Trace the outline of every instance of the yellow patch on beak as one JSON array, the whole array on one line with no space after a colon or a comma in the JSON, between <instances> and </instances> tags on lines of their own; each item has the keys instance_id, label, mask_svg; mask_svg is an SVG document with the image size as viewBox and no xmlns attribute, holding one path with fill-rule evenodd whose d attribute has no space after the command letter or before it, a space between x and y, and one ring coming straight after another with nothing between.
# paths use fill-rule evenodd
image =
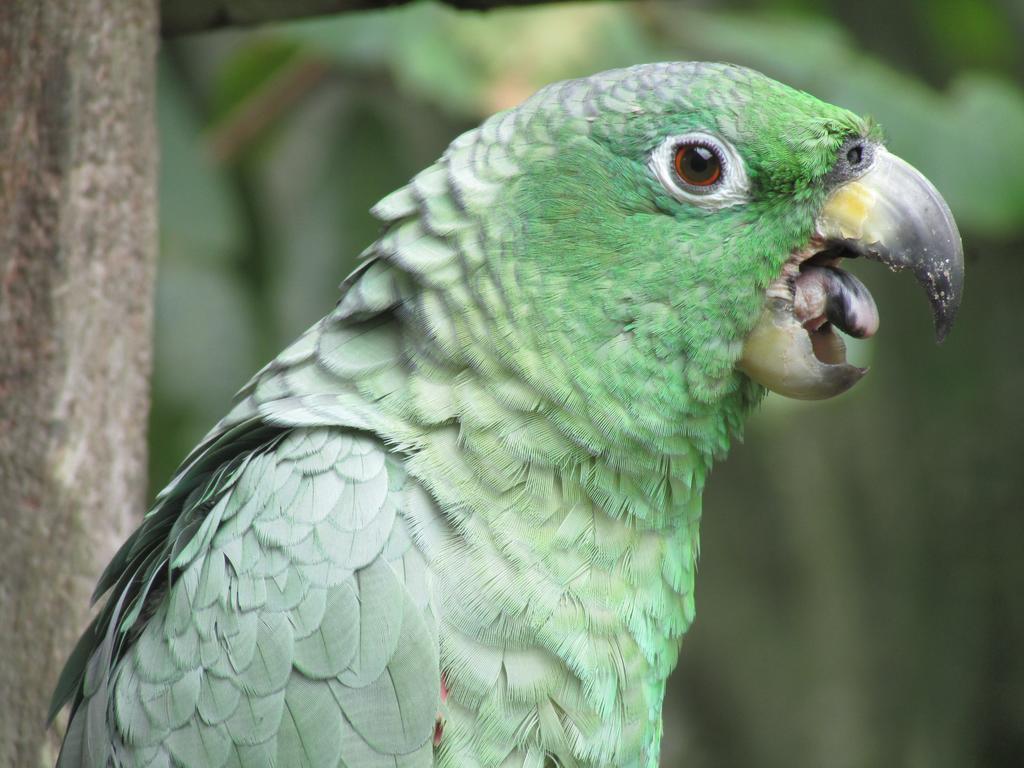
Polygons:
<instances>
[{"instance_id":1,"label":"yellow patch on beak","mask_svg":"<svg viewBox=\"0 0 1024 768\"><path fill-rule=\"evenodd\" d=\"M834 191L827 200L822 212L821 218L834 233L838 230L838 234L843 238L853 240L866 240L865 223L869 221L876 202L876 194L865 185L856 180L843 185Z\"/></svg>"}]
</instances>

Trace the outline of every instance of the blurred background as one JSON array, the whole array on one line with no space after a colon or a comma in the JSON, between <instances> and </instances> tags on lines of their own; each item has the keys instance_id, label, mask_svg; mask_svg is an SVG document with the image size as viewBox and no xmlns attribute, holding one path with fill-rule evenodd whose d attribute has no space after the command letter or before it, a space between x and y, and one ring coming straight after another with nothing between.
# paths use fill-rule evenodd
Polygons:
<instances>
[{"instance_id":1,"label":"blurred background","mask_svg":"<svg viewBox=\"0 0 1024 768\"><path fill-rule=\"evenodd\" d=\"M1023 766L1024 760L1024 349L1015 329L1024 283L1024 7L1015 0L919 0L915 2L780 0L674 3L654 1L568 4L474 14L424 3L388 11L181 38L165 43L160 59L161 239L151 463L153 491L222 413L236 389L294 336L332 307L338 285L378 230L366 209L438 156L453 137L551 81L635 63L671 59L711 59L738 62L880 121L893 150L923 170L946 196L960 225L967 250L967 287L959 324L942 348L932 343L928 305L910 277L891 278L878 265L853 265L877 298L884 324L877 338L851 355L874 370L855 390L834 401L814 405L769 398L729 460L716 469L706 495L697 621L684 645L666 711L664 767Z\"/></svg>"}]
</instances>

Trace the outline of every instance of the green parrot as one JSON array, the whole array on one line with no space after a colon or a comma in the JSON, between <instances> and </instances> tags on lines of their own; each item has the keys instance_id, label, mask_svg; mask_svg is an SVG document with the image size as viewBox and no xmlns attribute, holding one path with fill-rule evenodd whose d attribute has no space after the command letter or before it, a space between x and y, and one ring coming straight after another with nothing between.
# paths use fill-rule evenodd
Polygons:
<instances>
[{"instance_id":1,"label":"green parrot","mask_svg":"<svg viewBox=\"0 0 1024 768\"><path fill-rule=\"evenodd\" d=\"M885 149L875 124L747 69L725 64L660 62L554 84L455 140L438 161L373 207L384 228L344 283L336 306L241 389L232 409L191 454L104 572L95 592L108 600L73 652L54 694L54 712L70 701L71 717L58 766L286 766L387 768L653 768L658 765L665 686L692 620L702 491L715 459L723 456L767 388L797 398L826 398L850 388L866 371L847 362L838 329L858 338L874 334L879 316L867 288L838 265L858 255L913 272L928 294L940 340L950 329L962 294L963 258L957 227L939 193L920 173Z\"/></svg>"}]
</instances>

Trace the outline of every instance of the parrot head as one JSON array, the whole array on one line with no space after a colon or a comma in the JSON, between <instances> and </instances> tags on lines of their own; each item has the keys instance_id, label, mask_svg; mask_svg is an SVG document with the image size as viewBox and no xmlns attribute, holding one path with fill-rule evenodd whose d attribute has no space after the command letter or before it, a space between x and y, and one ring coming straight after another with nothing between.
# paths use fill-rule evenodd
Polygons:
<instances>
[{"instance_id":1,"label":"parrot head","mask_svg":"<svg viewBox=\"0 0 1024 768\"><path fill-rule=\"evenodd\" d=\"M840 331L858 338L872 336L880 322L869 290L841 267L844 259L867 258L914 274L930 300L939 341L949 332L960 300L963 276L962 244L950 211L930 181L885 148L878 128L871 122L747 69L725 64L671 63L640 66L549 86L507 116L483 127L492 164L519 163L519 170L503 187L501 205L491 205L489 215L501 218L507 270L502 288L521 300L523 324L548 329L542 343L552 359L572 360L578 371L625 402L649 397L669 403L712 403L756 383L789 397L819 400L845 391L866 373L847 361ZM503 143L502 132L512 124L521 144Z\"/></svg>"}]
</instances>

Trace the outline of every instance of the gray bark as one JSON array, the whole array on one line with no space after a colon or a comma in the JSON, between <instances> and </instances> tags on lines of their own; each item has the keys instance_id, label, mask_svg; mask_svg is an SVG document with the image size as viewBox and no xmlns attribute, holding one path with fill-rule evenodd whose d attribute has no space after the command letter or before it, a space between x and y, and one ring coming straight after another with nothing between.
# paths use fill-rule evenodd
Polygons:
<instances>
[{"instance_id":1,"label":"gray bark","mask_svg":"<svg viewBox=\"0 0 1024 768\"><path fill-rule=\"evenodd\" d=\"M158 17L156 0L8 0L0 3L0 649L0 766L53 765L53 735L45 737L45 709L61 666L88 617L88 597L99 572L143 506L151 340L152 290L156 253L156 156L154 97Z\"/></svg>"}]
</instances>

